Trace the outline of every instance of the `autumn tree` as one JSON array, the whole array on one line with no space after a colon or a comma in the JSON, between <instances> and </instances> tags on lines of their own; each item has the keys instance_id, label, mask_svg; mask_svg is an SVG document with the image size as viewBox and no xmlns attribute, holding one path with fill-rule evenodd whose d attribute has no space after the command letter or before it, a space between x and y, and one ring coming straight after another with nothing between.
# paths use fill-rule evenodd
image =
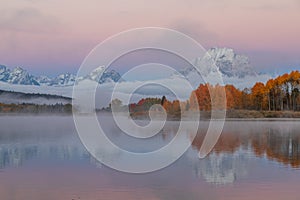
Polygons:
<instances>
[{"instance_id":1,"label":"autumn tree","mask_svg":"<svg viewBox=\"0 0 300 200\"><path fill-rule=\"evenodd\" d=\"M255 84L251 90L251 97L253 108L256 110L261 110L265 109L267 104L266 101L266 88L264 84L260 82L259 82Z\"/></svg>"},{"instance_id":2,"label":"autumn tree","mask_svg":"<svg viewBox=\"0 0 300 200\"><path fill-rule=\"evenodd\" d=\"M246 88L243 90L238 89L232 85L227 85L223 86L219 85L202 84L190 94L190 98L185 102L181 102L177 100L172 102L164 98L162 100L153 98L143 99L134 106L140 107L143 109L149 109L153 103L161 103L168 113L178 113L180 109L195 111L199 110L204 111L210 111L212 108L218 110L230 109L265 110L273 111L282 110L293 110L295 111L300 109L300 71L293 71L288 74L284 74L273 79L268 80L266 84L260 82L256 83L252 88Z\"/></svg>"}]
</instances>

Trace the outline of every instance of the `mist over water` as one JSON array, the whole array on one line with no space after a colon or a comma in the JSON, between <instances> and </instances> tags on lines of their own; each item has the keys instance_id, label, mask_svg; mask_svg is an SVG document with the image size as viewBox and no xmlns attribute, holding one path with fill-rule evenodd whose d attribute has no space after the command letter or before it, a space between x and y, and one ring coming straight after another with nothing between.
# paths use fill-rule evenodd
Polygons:
<instances>
[{"instance_id":1,"label":"mist over water","mask_svg":"<svg viewBox=\"0 0 300 200\"><path fill-rule=\"evenodd\" d=\"M200 122L199 131L191 146L183 156L169 167L155 172L136 175L119 172L103 165L91 157L80 141L76 131L72 117L68 116L0 116L0 123L1 128L0 137L0 189L1 199L81 199L214 199L299 199L300 195L296 192L300 182L300 123L296 121L226 121L222 135L212 151L205 159L199 159L198 155L209 121ZM165 145L172 140L176 133L178 125L177 121L167 122L162 131L153 137L144 140L133 138L121 132L108 115L99 117L100 124L105 124L107 135L112 142L129 151L142 152L152 151ZM120 154L117 159L122 159L122 154ZM185 139L190 137L188 133Z\"/></svg>"}]
</instances>

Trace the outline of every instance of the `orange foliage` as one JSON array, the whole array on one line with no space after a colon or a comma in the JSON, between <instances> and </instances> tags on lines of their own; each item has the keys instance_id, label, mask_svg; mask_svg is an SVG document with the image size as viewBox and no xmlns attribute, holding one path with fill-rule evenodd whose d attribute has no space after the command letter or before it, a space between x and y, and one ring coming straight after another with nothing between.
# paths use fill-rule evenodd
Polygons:
<instances>
[{"instance_id":1,"label":"orange foliage","mask_svg":"<svg viewBox=\"0 0 300 200\"><path fill-rule=\"evenodd\" d=\"M220 85L200 84L198 88L191 93L189 100L185 102L181 102L177 100L172 102L165 100L162 106L170 113L176 113L180 112L180 107L185 110L198 111L196 110L209 111L212 109L219 110L229 109L230 110L234 109L261 110L300 110L300 71L293 71L289 74L284 74L274 79L270 79L266 84L260 82L256 83L251 89L238 90L234 85L228 85L222 86ZM138 104L146 104L143 100Z\"/></svg>"},{"instance_id":2,"label":"orange foliage","mask_svg":"<svg viewBox=\"0 0 300 200\"><path fill-rule=\"evenodd\" d=\"M226 109L241 109L264 110L300 110L300 71L293 71L289 74L284 74L274 79L270 79L266 84L259 82L254 85L250 90L246 89L242 91L236 88L232 85L221 86L219 85L213 86L209 84L202 84L195 90L192 93L189 100L190 106L190 110L196 110L198 109L207 111L212 109L212 107L217 110L225 109L224 95L226 94Z\"/></svg>"}]
</instances>

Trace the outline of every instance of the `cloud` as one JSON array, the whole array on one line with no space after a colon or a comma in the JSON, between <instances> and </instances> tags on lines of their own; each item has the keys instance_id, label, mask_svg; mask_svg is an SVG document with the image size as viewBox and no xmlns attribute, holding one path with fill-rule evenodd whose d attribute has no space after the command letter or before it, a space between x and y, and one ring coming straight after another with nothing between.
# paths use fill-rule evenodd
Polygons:
<instances>
[{"instance_id":1,"label":"cloud","mask_svg":"<svg viewBox=\"0 0 300 200\"><path fill-rule=\"evenodd\" d=\"M25 9L16 10L8 12L9 11L1 11L0 18L0 30L5 30L21 32L29 32L40 33L40 32L44 33L56 31L58 30L61 24L60 23L55 17L47 15L34 8L23 8Z\"/></svg>"}]
</instances>

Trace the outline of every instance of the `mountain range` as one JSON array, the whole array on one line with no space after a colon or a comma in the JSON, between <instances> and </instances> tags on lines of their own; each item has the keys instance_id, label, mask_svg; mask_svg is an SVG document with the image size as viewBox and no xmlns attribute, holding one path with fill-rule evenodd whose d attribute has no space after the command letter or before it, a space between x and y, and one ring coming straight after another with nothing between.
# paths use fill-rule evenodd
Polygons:
<instances>
[{"instance_id":1,"label":"mountain range","mask_svg":"<svg viewBox=\"0 0 300 200\"><path fill-rule=\"evenodd\" d=\"M211 48L201 57L195 59L195 63L194 64L201 72L202 76L208 76L210 72L211 74L213 69L215 69L211 66L215 64L215 65L223 76L230 77L245 78L243 77L250 76L257 76L258 74L251 65L248 57L243 55L240 55L234 52L234 50L229 48Z\"/></svg>"},{"instance_id":2,"label":"mountain range","mask_svg":"<svg viewBox=\"0 0 300 200\"><path fill-rule=\"evenodd\" d=\"M0 65L0 81L11 84L25 85L46 86L73 86L76 79L76 75L69 73L61 74L53 78L44 75L38 76L34 76L30 74L24 69L20 67L17 67L12 70L3 65ZM101 84L107 82L118 82L121 77L119 73L114 70L105 71L101 77L99 76L105 67L101 66L93 71L85 77L79 77L78 80L89 79L95 81L97 81Z\"/></svg>"},{"instance_id":3,"label":"mountain range","mask_svg":"<svg viewBox=\"0 0 300 200\"><path fill-rule=\"evenodd\" d=\"M200 83L209 82L207 83L216 84L216 77L222 77L224 84L231 84L240 89L252 87L257 82L264 82L273 77L269 74L264 74L256 72L250 62L247 56L237 54L233 49L227 48L211 48L202 56L194 59L194 65L197 69L191 66L187 67L183 66L178 72L164 78L155 81L158 83L173 87L182 99L188 98L191 90L196 89ZM140 80L123 80L121 75L116 70L105 70L105 66L100 66L89 73L76 79L76 75L69 73L61 74L53 78L46 76L35 76L20 67L10 69L0 64L0 90L36 94L45 94L62 96L72 98L73 85L77 82L79 84L85 85L83 91L84 92L90 89L89 85L93 82L98 82L101 90L101 100L104 100L103 105L107 104L117 82L119 83L117 91L121 96L128 95L132 88L136 88L137 84L144 83ZM156 85L151 85L135 92L136 100L145 97L145 95L159 96L164 95L169 96L165 89ZM187 90L186 80L193 86Z\"/></svg>"},{"instance_id":4,"label":"mountain range","mask_svg":"<svg viewBox=\"0 0 300 200\"><path fill-rule=\"evenodd\" d=\"M229 78L242 79L246 77L256 77L262 74L257 73L251 65L248 57L246 56L235 53L233 49L227 48L210 48L202 57L196 58L194 64L200 71L202 76L206 77L216 72L212 66L214 64L216 65L223 78ZM71 86L75 84L76 75L69 73L61 74L53 78L51 78L45 75L37 76L32 75L24 69L20 67L17 67L11 70L7 67L3 65L0 65L0 81L12 84L27 85L31 85L62 86ZM117 82L121 79L121 75L115 70L105 71L101 77L99 77L104 68L105 67L101 66L93 71L89 74L83 77L79 77L78 80L89 79L89 80L98 81L100 84L108 82ZM188 76L195 72L195 68L188 67L180 71L181 75Z\"/></svg>"}]
</instances>

